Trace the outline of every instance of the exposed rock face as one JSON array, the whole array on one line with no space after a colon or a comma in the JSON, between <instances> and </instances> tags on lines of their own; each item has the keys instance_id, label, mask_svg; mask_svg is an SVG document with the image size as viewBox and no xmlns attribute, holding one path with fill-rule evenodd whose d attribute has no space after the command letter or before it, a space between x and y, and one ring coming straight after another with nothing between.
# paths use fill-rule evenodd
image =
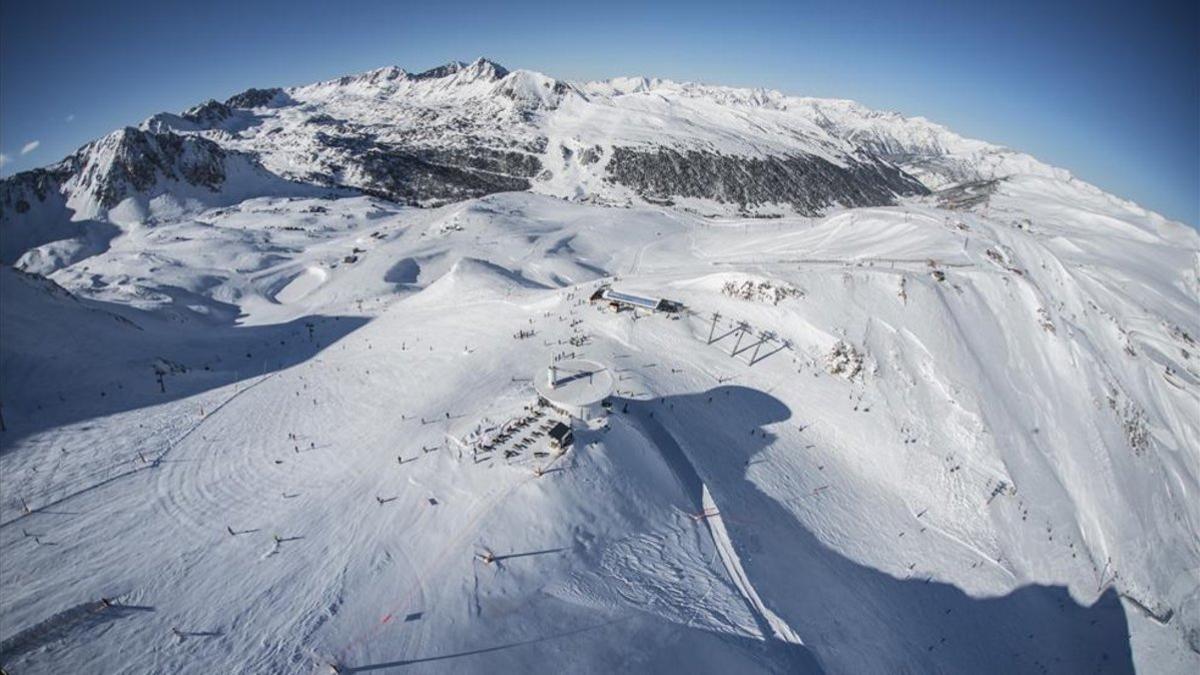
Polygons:
<instances>
[{"instance_id":1,"label":"exposed rock face","mask_svg":"<svg viewBox=\"0 0 1200 675\"><path fill-rule=\"evenodd\" d=\"M460 62L453 62L440 66L412 75L411 77L418 80L443 78L458 72L464 65Z\"/></svg>"},{"instance_id":2,"label":"exposed rock face","mask_svg":"<svg viewBox=\"0 0 1200 675\"><path fill-rule=\"evenodd\" d=\"M101 249L116 230L106 220L108 211L129 197L147 197L190 190L193 196L197 187L207 193L217 193L226 182L227 160L237 152L225 150L215 142L198 135L185 135L125 128L87 145L54 166L25 172L0 180L0 263L16 264L25 252L51 242L80 238L80 245L90 251ZM217 109L206 104L203 109L210 112ZM60 251L56 258L72 257Z\"/></svg>"},{"instance_id":3,"label":"exposed rock face","mask_svg":"<svg viewBox=\"0 0 1200 675\"><path fill-rule=\"evenodd\" d=\"M270 88L264 89L252 88L233 96L226 100L225 104L228 108L249 109L285 104L290 100L281 88Z\"/></svg>"},{"instance_id":4,"label":"exposed rock face","mask_svg":"<svg viewBox=\"0 0 1200 675\"><path fill-rule=\"evenodd\" d=\"M183 118L205 128L212 128L229 118L232 111L224 104L212 99L190 109L182 114Z\"/></svg>"},{"instance_id":5,"label":"exposed rock face","mask_svg":"<svg viewBox=\"0 0 1200 675\"><path fill-rule=\"evenodd\" d=\"M55 166L20 173L0 181L0 263L11 266L28 250L46 243L76 236L81 232L78 224L70 221L71 215L66 207L63 186L71 177L75 169L72 157Z\"/></svg>"},{"instance_id":6,"label":"exposed rock face","mask_svg":"<svg viewBox=\"0 0 1200 675\"><path fill-rule=\"evenodd\" d=\"M853 380L863 372L864 364L864 356L857 348L839 340L826 357L827 363L827 369L830 374L838 375L848 380Z\"/></svg>"},{"instance_id":7,"label":"exposed rock face","mask_svg":"<svg viewBox=\"0 0 1200 675\"><path fill-rule=\"evenodd\" d=\"M492 61L480 58L471 64L456 61L445 64L408 77L415 80L441 79L465 71L472 75L484 77L490 80L498 80L509 74L508 70Z\"/></svg>"},{"instance_id":8,"label":"exposed rock face","mask_svg":"<svg viewBox=\"0 0 1200 675\"><path fill-rule=\"evenodd\" d=\"M804 298L806 294L803 289L784 283L774 283L770 281L747 279L740 282L731 280L724 283L721 290L727 296L753 302L768 303L772 305L777 305L782 301L793 298Z\"/></svg>"},{"instance_id":9,"label":"exposed rock face","mask_svg":"<svg viewBox=\"0 0 1200 675\"><path fill-rule=\"evenodd\" d=\"M767 157L763 158L733 156L694 150L680 151L669 148L645 149L614 146L612 157L607 166L607 180L635 189L644 198L661 201L677 197L703 198L747 207L773 203L790 203L798 212L813 215L834 204L853 207L892 204L897 196L924 195L929 191L916 180L893 166L869 157L844 167L815 156Z\"/></svg>"},{"instance_id":10,"label":"exposed rock face","mask_svg":"<svg viewBox=\"0 0 1200 675\"><path fill-rule=\"evenodd\" d=\"M36 169L20 173L0 181L0 221L13 214L23 214L28 212L35 203L45 202L50 195L58 193L63 183L72 175L74 168L71 162L66 161L48 168Z\"/></svg>"},{"instance_id":11,"label":"exposed rock face","mask_svg":"<svg viewBox=\"0 0 1200 675\"><path fill-rule=\"evenodd\" d=\"M82 148L75 156L79 166L77 181L79 186L94 195L102 207L111 208L128 196L149 190L162 178L217 190L225 179L224 161L227 153L215 142L196 135L183 136L167 132L149 132L129 127Z\"/></svg>"}]
</instances>

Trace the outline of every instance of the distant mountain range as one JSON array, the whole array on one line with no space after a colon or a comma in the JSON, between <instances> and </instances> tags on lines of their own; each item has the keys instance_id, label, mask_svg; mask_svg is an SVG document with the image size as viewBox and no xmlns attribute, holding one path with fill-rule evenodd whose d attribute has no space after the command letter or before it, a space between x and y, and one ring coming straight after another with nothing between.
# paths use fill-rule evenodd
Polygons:
<instances>
[{"instance_id":1,"label":"distant mountain range","mask_svg":"<svg viewBox=\"0 0 1200 675\"><path fill-rule=\"evenodd\" d=\"M964 138L927 120L871 110L850 101L794 97L763 89L740 89L635 77L575 84L525 70L512 71L482 58L471 63L453 62L418 74L391 66L301 87L247 90L222 102L210 100L180 114L162 113L96 140L55 165L0 180L0 217L6 236L0 259L11 264L28 249L78 232L69 221L108 220L126 199L138 214L155 198L208 204L307 189L359 192L406 204L430 206L506 191L527 191L615 206L646 202L675 206L703 214L750 215L819 214L835 207L881 206L957 185L992 181L1016 174L1033 174L1071 182L1069 173L1005 148Z\"/></svg>"}]
</instances>

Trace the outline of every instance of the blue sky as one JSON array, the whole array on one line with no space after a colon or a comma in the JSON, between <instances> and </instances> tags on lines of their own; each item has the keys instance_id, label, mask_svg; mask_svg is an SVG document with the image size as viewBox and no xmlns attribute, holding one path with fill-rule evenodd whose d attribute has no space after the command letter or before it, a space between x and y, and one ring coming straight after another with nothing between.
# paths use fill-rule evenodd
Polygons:
<instances>
[{"instance_id":1,"label":"blue sky","mask_svg":"<svg viewBox=\"0 0 1200 675\"><path fill-rule=\"evenodd\" d=\"M946 3L911 0L891 4L715 2L662 3L521 3L277 2L270 0L185 2L18 2L0 2L0 152L5 156L3 174L52 163L93 138L163 110L179 111L210 97L221 99L250 86L289 86L391 64L414 70L484 55L511 68L528 68L569 80L644 75L740 86L768 86L791 94L851 98L873 107L929 117L960 133L1024 150L1116 194L1193 225L1200 223L1200 11L1196 2L1056 2Z\"/></svg>"}]
</instances>

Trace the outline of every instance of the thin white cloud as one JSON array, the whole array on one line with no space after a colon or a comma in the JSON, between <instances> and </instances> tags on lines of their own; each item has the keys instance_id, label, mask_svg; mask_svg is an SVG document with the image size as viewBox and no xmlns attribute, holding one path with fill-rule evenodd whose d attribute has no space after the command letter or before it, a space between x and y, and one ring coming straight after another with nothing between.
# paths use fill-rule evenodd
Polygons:
<instances>
[{"instance_id":1,"label":"thin white cloud","mask_svg":"<svg viewBox=\"0 0 1200 675\"><path fill-rule=\"evenodd\" d=\"M36 150L40 143L41 142L37 140L33 140L25 144L22 148L20 152L21 155L25 155Z\"/></svg>"},{"instance_id":2,"label":"thin white cloud","mask_svg":"<svg viewBox=\"0 0 1200 675\"><path fill-rule=\"evenodd\" d=\"M75 114L68 114L65 118L65 122L69 123L73 122L75 119Z\"/></svg>"},{"instance_id":3,"label":"thin white cloud","mask_svg":"<svg viewBox=\"0 0 1200 675\"><path fill-rule=\"evenodd\" d=\"M11 162L11 157L6 154L0 152L0 168Z\"/></svg>"}]
</instances>

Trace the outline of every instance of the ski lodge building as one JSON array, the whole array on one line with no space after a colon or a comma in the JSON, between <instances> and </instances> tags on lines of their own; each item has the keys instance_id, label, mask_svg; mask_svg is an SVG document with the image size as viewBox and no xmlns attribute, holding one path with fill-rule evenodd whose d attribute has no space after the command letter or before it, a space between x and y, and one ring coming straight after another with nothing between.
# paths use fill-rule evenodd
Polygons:
<instances>
[{"instance_id":1,"label":"ski lodge building","mask_svg":"<svg viewBox=\"0 0 1200 675\"><path fill-rule=\"evenodd\" d=\"M557 422L548 432L549 441L553 449L558 450L564 450L572 444L574 439L571 427L561 422Z\"/></svg>"},{"instance_id":2,"label":"ski lodge building","mask_svg":"<svg viewBox=\"0 0 1200 675\"><path fill-rule=\"evenodd\" d=\"M606 285L597 290L590 298L591 303L604 303L615 311L621 311L626 309L635 310L639 309L652 312L676 313L683 309L682 303L665 299L617 291Z\"/></svg>"}]
</instances>

